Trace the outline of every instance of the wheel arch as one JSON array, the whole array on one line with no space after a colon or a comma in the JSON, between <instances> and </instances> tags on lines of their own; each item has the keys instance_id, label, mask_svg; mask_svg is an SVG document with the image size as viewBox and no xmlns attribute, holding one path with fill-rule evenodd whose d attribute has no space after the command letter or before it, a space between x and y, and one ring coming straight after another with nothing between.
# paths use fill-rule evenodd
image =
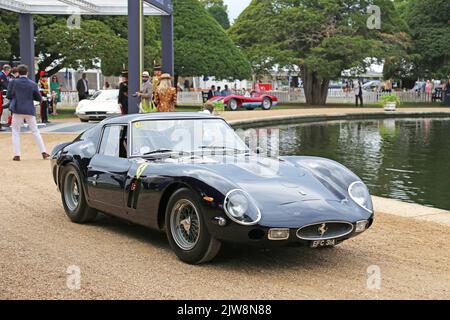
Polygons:
<instances>
[{"instance_id":1,"label":"wheel arch","mask_svg":"<svg viewBox=\"0 0 450 320\"><path fill-rule=\"evenodd\" d=\"M61 193L62 184L63 180L62 182L63 177L61 173L62 173L64 169L68 166L73 166L77 171L80 177L82 186L82 190L89 205L90 201L90 200L88 192L87 187L85 184L85 177L83 172L81 169L79 164L73 159L64 159L58 166L57 172L58 178L57 176L58 182L58 188Z\"/></svg>"},{"instance_id":2,"label":"wheel arch","mask_svg":"<svg viewBox=\"0 0 450 320\"><path fill-rule=\"evenodd\" d=\"M161 230L163 230L165 225L165 216L167 207L169 200L174 193L178 190L181 189L186 188L194 192L196 191L187 184L188 183L183 182L177 181L171 184L164 190L159 202L157 216L157 227Z\"/></svg>"}]
</instances>

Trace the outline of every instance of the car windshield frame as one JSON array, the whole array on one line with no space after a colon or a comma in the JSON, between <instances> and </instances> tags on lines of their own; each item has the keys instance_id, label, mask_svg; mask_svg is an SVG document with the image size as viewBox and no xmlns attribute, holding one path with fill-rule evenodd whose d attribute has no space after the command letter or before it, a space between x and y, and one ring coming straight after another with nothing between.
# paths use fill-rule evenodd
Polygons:
<instances>
[{"instance_id":1,"label":"car windshield frame","mask_svg":"<svg viewBox=\"0 0 450 320\"><path fill-rule=\"evenodd\" d=\"M128 146L130 159L135 158L155 157L160 156L177 154L184 155L188 154L193 155L196 153L213 153L234 151L236 153L250 153L250 149L229 124L223 118L210 118L206 117L192 118L166 118L144 119L138 119L134 120L129 123L129 142ZM152 122L162 122L167 120L167 122L174 121L221 121L233 134L237 142L236 144L242 146L242 149L236 149L212 145L210 146L199 146L199 148L194 150L171 150L163 148L158 148L154 150L148 150L152 153L148 155L140 153L134 153L134 147L135 141L134 137L137 123ZM161 153L153 152L159 149L163 150Z\"/></svg>"},{"instance_id":2,"label":"car windshield frame","mask_svg":"<svg viewBox=\"0 0 450 320\"><path fill-rule=\"evenodd\" d=\"M93 101L99 102L102 101L102 102L107 101L114 101L118 99L118 93L119 93L117 89L114 89L110 90L100 90L94 93L90 100ZM104 99L106 98L98 99L103 95L107 96L105 95L109 94L110 93L111 98L109 99Z\"/></svg>"}]
</instances>

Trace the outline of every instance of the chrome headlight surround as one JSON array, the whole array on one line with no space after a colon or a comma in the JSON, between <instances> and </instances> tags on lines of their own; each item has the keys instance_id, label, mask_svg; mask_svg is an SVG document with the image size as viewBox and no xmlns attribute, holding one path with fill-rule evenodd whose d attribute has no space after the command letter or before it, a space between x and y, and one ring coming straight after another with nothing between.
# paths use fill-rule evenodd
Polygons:
<instances>
[{"instance_id":1,"label":"chrome headlight surround","mask_svg":"<svg viewBox=\"0 0 450 320\"><path fill-rule=\"evenodd\" d=\"M225 212L230 219L235 222L239 224L247 226L251 226L257 224L261 220L262 216L261 212L256 203L253 199L248 193L241 189L233 189L227 193L224 202L223 207Z\"/></svg>"},{"instance_id":2,"label":"chrome headlight surround","mask_svg":"<svg viewBox=\"0 0 450 320\"><path fill-rule=\"evenodd\" d=\"M348 193L353 201L359 206L364 209L370 213L373 213L372 202L371 197L369 191L364 183L360 181L355 181L350 185L348 189Z\"/></svg>"}]
</instances>

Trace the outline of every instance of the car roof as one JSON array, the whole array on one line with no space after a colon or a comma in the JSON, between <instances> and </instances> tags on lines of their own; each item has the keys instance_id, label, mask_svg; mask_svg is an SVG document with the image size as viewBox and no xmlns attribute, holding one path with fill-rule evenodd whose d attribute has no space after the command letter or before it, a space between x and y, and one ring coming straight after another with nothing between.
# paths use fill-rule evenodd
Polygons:
<instances>
[{"instance_id":1,"label":"car roof","mask_svg":"<svg viewBox=\"0 0 450 320\"><path fill-rule=\"evenodd\" d=\"M191 120L202 119L221 119L223 118L212 115L208 115L207 113L187 112L174 112L170 113L157 113L139 114L135 114L123 116L113 117L105 120L101 122L104 124L121 124L133 122L137 121L156 120L172 120L187 119Z\"/></svg>"}]
</instances>

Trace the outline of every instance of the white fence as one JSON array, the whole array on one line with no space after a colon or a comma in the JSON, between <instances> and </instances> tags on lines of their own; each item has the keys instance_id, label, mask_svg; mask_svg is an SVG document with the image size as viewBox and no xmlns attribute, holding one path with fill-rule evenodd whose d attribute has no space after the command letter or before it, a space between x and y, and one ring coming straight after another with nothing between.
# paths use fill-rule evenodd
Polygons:
<instances>
[{"instance_id":1,"label":"white fence","mask_svg":"<svg viewBox=\"0 0 450 320\"><path fill-rule=\"evenodd\" d=\"M299 92L300 91L271 91L267 93L276 96L281 104L286 103L306 103L306 100L303 91ZM337 89L330 89L328 94L327 103L336 104L350 104L355 103L355 98L353 92L349 92L347 93ZM178 92L178 105L186 105L199 106L203 104L202 92ZM414 102L427 102L426 96L423 94L419 96L416 92L394 92L400 97L401 101L409 103ZM71 107L75 107L78 102L78 96L77 92L63 92L61 97L62 101L61 105ZM379 98L383 93L371 92L364 92L364 103L370 104L378 102Z\"/></svg>"}]
</instances>

